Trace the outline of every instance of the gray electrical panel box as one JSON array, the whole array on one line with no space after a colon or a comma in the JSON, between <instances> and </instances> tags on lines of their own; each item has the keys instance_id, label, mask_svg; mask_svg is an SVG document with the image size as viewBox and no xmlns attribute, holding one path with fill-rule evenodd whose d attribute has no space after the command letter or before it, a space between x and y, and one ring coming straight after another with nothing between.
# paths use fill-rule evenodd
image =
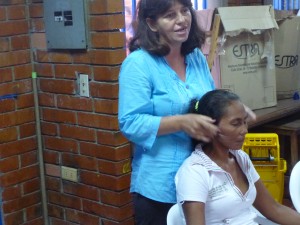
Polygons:
<instances>
[{"instance_id":1,"label":"gray electrical panel box","mask_svg":"<svg viewBox=\"0 0 300 225\"><path fill-rule=\"evenodd\" d=\"M50 49L87 49L86 31L85 14L84 0L44 0L44 15L47 46Z\"/></svg>"}]
</instances>

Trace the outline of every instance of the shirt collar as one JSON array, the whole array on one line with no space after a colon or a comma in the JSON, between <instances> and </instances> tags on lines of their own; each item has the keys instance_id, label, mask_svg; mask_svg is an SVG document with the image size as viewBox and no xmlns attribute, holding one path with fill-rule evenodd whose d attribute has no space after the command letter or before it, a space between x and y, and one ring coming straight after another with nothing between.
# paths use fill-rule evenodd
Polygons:
<instances>
[{"instance_id":1,"label":"shirt collar","mask_svg":"<svg viewBox=\"0 0 300 225\"><path fill-rule=\"evenodd\" d=\"M197 145L191 156L191 163L192 165L199 164L205 167L208 171L213 170L218 171L222 170L222 171L224 170L220 167L206 155L203 151L201 144L200 144L198 145ZM238 163L242 160L240 155L238 153L239 150L229 150L231 154L235 156L237 160Z\"/></svg>"}]
</instances>

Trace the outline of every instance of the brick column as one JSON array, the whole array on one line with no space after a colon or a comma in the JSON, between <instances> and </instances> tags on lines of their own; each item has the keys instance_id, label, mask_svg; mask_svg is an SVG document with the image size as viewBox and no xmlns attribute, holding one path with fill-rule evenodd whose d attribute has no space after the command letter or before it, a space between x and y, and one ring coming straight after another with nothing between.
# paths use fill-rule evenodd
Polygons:
<instances>
[{"instance_id":1,"label":"brick column","mask_svg":"<svg viewBox=\"0 0 300 225\"><path fill-rule=\"evenodd\" d=\"M120 31L124 26L123 0L86 0L87 12L88 46L87 50L63 50L51 51L46 48L46 39L43 21L42 2L36 1L31 4L32 34L34 61L34 68L39 77L39 91L44 149L44 156L46 163L46 173L49 214L51 225L60 225L70 223L88 225L96 224L111 225L133 225L131 198L128 191L130 180L130 165L131 151L129 143L119 132L117 117L118 97L118 76L120 65L126 56L125 45L125 33ZM82 73L89 74L90 98L80 97L77 92L75 71ZM61 178L61 165L77 169L78 173L78 182L67 181Z\"/></svg>"},{"instance_id":2,"label":"brick column","mask_svg":"<svg viewBox=\"0 0 300 225\"><path fill-rule=\"evenodd\" d=\"M3 225L28 224L42 224L39 170L37 159L37 147L35 127L35 121L31 74L32 70L29 27L28 6L25 1L1 1L0 8L0 194L0 208Z\"/></svg>"}]
</instances>

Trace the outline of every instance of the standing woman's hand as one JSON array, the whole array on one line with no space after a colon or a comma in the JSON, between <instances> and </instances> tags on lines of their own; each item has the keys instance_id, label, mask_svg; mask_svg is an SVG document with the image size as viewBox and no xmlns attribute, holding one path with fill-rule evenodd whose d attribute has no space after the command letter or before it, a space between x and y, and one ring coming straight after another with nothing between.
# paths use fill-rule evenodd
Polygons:
<instances>
[{"instance_id":1,"label":"standing woman's hand","mask_svg":"<svg viewBox=\"0 0 300 225\"><path fill-rule=\"evenodd\" d=\"M158 135L163 135L177 132L182 131L186 133L191 137L204 142L210 142L219 132L219 131L218 127L214 124L215 122L216 121L211 118L203 115L195 114L186 114L182 115L178 115L174 116L162 117L162 118L158 132Z\"/></svg>"},{"instance_id":2,"label":"standing woman's hand","mask_svg":"<svg viewBox=\"0 0 300 225\"><path fill-rule=\"evenodd\" d=\"M248 116L249 122L255 121L257 117L256 116L256 115L248 106L244 105L245 111L247 112Z\"/></svg>"},{"instance_id":3,"label":"standing woman's hand","mask_svg":"<svg viewBox=\"0 0 300 225\"><path fill-rule=\"evenodd\" d=\"M185 114L187 115L182 115L182 118L181 129L194 139L200 140L204 142L209 142L218 134L219 130L219 128L214 124L215 122L216 121L211 118L203 115L191 114Z\"/></svg>"}]
</instances>

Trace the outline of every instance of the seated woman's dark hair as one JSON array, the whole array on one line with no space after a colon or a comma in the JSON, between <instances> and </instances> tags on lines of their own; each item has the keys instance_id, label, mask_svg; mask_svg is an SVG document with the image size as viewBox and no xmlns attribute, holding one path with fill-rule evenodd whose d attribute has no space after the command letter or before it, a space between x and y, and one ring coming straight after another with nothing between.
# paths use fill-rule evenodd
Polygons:
<instances>
[{"instance_id":1,"label":"seated woman's dark hair","mask_svg":"<svg viewBox=\"0 0 300 225\"><path fill-rule=\"evenodd\" d=\"M192 22L190 32L187 40L182 44L181 51L182 55L186 55L192 52L196 47L200 48L204 41L204 32L200 30L196 20L195 12L192 6L191 0L140 0L138 7L138 15L137 26L136 31L134 36L129 43L129 47L130 53L140 48L142 48L146 50L152 54L160 56L164 56L168 54L170 50L169 46L165 43L161 43L159 40L159 35L157 32L153 32L149 27L146 21L147 17L155 21L158 17L167 11L176 1L189 8L192 18Z\"/></svg>"},{"instance_id":2,"label":"seated woman's dark hair","mask_svg":"<svg viewBox=\"0 0 300 225\"><path fill-rule=\"evenodd\" d=\"M190 113L192 113L204 115L210 117L216 121L215 123L217 126L221 119L225 114L228 107L235 101L240 101L240 99L238 95L228 90L222 89L217 89L208 92L202 96L203 97L199 100L192 100L190 109ZM194 139L193 141L194 145L201 143L203 144L203 142Z\"/></svg>"}]
</instances>

